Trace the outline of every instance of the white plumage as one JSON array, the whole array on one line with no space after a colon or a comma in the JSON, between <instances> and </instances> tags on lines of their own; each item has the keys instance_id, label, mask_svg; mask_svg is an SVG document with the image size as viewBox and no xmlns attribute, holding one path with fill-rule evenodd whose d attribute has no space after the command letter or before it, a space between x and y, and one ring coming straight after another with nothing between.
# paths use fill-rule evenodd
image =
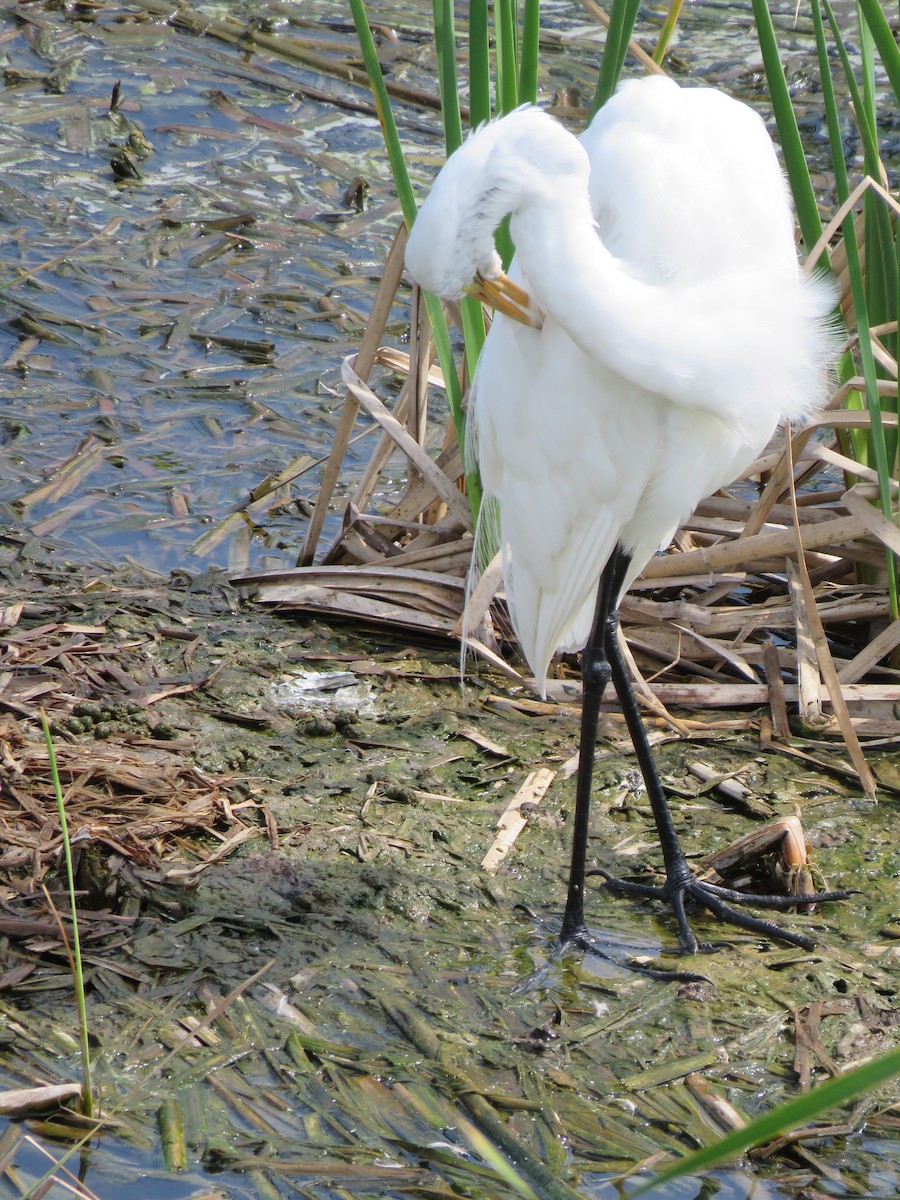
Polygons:
<instances>
[{"instance_id":1,"label":"white plumage","mask_svg":"<svg viewBox=\"0 0 900 1200\"><path fill-rule=\"evenodd\" d=\"M768 442L781 416L794 420L808 415L823 400L829 345L824 318L834 301L830 287L800 278L789 198L773 146L762 121L750 108L713 89L682 88L667 78L652 77L624 84L579 140L536 108L523 108L480 129L447 162L414 224L405 260L421 285L444 296L459 296L477 273L493 279L500 269L492 232L507 213L517 251L510 275L527 290L545 317L539 331L497 313L479 362L474 389L478 459L486 496L498 500L506 591L522 648L542 690L555 651L580 648L588 637L599 576L617 541L632 555L628 584L706 495L734 479Z\"/></svg>"}]
</instances>

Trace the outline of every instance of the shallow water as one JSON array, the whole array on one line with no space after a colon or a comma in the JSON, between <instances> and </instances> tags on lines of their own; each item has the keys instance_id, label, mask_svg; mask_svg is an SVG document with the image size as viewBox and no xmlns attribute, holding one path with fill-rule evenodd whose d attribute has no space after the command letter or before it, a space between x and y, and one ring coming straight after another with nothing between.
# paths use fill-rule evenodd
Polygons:
<instances>
[{"instance_id":1,"label":"shallow water","mask_svg":"<svg viewBox=\"0 0 900 1200\"><path fill-rule=\"evenodd\" d=\"M87 23L48 4L29 4L19 23L9 17L2 49L8 71L0 143L0 234L5 274L0 300L0 519L21 540L36 536L61 556L78 561L135 561L151 569L266 568L294 563L340 404L339 363L356 346L398 215L376 121L370 116L334 104L332 96L368 107L368 93L312 69L255 54L248 62L226 42L173 31L154 16L138 21L109 4ZM747 5L696 5L685 10L677 53L683 75L719 84L766 108ZM592 90L597 32L577 4L548 3L544 98L564 84ZM434 81L422 10L386 3L377 7L390 77L433 91ZM311 0L302 5L265 6L274 30L330 38L329 52L348 54L355 43L344 5ZM440 159L438 124L433 111L396 105L414 178L423 189ZM823 144L808 67L809 42L778 18L801 106L810 100L804 126L811 148ZM119 179L110 165L136 126L154 150L136 163L141 179ZM351 445L337 502L366 459L370 441ZM294 464L291 481L258 503L251 502L252 489ZM256 4L207 6L211 17L255 17ZM367 209L358 213L347 191L361 175L368 187ZM403 344L404 293L388 335ZM121 116L109 117L109 97L121 80Z\"/></svg>"}]
</instances>

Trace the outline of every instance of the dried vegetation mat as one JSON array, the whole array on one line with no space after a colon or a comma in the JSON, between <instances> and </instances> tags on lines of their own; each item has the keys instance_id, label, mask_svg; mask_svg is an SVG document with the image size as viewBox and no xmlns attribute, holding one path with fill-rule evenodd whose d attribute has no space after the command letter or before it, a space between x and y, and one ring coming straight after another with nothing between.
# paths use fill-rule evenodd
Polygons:
<instances>
[{"instance_id":1,"label":"dried vegetation mat","mask_svg":"<svg viewBox=\"0 0 900 1200\"><path fill-rule=\"evenodd\" d=\"M83 943L88 949L121 945L151 892L157 905L166 903L158 888L189 886L207 866L259 833L263 821L254 802L231 802L225 777L204 772L196 767L197 740L167 722L157 709L167 698L195 692L209 682L209 673L192 670L191 659L200 637L172 615L163 588L113 586L109 579L94 581L106 601L92 598L90 582L71 595L62 587L51 596L50 580L35 573L32 596L22 580L14 588L21 598L0 607L0 878L0 937L13 939L17 948L0 977L0 989L22 985L36 969L57 962L62 979L69 975L65 938L69 922L55 908L62 840L47 752L41 733L40 712L45 711L50 722L75 860ZM172 645L184 671L170 675L162 664L161 643ZM80 606L88 619L78 620Z\"/></svg>"},{"instance_id":2,"label":"dried vegetation mat","mask_svg":"<svg viewBox=\"0 0 900 1200\"><path fill-rule=\"evenodd\" d=\"M863 790L871 794L876 783L860 746L887 747L899 736L900 673L894 664L900 637L900 621L892 618L885 580L886 554L900 553L900 531L879 509L876 472L851 457L851 438L871 428L870 413L844 404L865 385L855 375L834 391L823 414L788 438L780 433L733 488L706 499L679 532L668 552L652 559L623 602L621 619L644 703L659 713L668 705L701 709L763 708L762 737L786 745L796 734L842 738ZM460 452L441 419L428 423L429 390L442 385L424 311L414 300L409 354L379 344L402 274L403 231L391 250L369 324L356 356L344 363L345 400L342 416L323 475L301 567L241 577L267 603L426 631L449 638L475 628L468 647L508 673L512 638L499 572L486 572L465 613L465 576L472 546L472 521L463 489ZM361 415L378 426L379 441L344 511L341 533L316 566L312 562L340 476L346 448ZM366 383L376 365L394 370L403 380L392 409ZM879 385L887 408L896 407L897 365L878 342L874 353L890 378ZM848 329L855 325L839 244L834 251ZM562 667L558 698L578 696L579 683ZM897 430L897 412L881 413L884 430ZM400 496L395 495L398 475L407 480Z\"/></svg>"}]
</instances>

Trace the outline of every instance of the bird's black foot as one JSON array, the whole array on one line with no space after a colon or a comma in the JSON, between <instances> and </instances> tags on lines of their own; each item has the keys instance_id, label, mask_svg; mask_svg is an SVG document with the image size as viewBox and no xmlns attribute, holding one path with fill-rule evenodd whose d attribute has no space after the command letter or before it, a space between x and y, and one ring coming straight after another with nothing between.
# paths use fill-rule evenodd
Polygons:
<instances>
[{"instance_id":1,"label":"bird's black foot","mask_svg":"<svg viewBox=\"0 0 900 1200\"><path fill-rule=\"evenodd\" d=\"M611 939L605 946L588 931L581 914L567 911L560 927L551 933L561 954L574 951L657 981L685 983L710 982L707 977L695 972L686 972L653 967L628 956L628 948L640 953L644 948L634 944L630 947L620 944L618 939ZM516 910L524 914L537 925L550 931L555 922L546 922L530 905L516 904Z\"/></svg>"},{"instance_id":2,"label":"bird's black foot","mask_svg":"<svg viewBox=\"0 0 900 1200\"><path fill-rule=\"evenodd\" d=\"M796 896L751 894L723 887L698 879L686 867L679 877L667 879L666 885L658 887L623 880L600 868L590 871L590 875L601 875L610 889L621 894L661 900L672 908L678 925L681 948L688 953L695 953L701 948L687 920L687 910L696 906L705 907L720 920L765 937L786 942L809 951L816 945L815 939L782 927L773 922L737 910L731 905L738 904L785 911L800 905L847 899L853 893L846 891L835 891Z\"/></svg>"},{"instance_id":3,"label":"bird's black foot","mask_svg":"<svg viewBox=\"0 0 900 1200\"><path fill-rule=\"evenodd\" d=\"M710 982L709 978L699 973L678 971L650 967L633 959L612 954L602 949L583 924L560 936L560 945L562 950L576 950L586 955L598 958L619 967L659 982L674 982L683 983Z\"/></svg>"}]
</instances>

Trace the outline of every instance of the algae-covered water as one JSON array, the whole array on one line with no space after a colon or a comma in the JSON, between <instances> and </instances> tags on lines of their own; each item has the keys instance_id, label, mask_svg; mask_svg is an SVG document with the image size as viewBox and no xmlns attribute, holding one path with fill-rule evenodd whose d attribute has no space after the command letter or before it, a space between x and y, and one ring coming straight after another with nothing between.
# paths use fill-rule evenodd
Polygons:
<instances>
[{"instance_id":1,"label":"algae-covered water","mask_svg":"<svg viewBox=\"0 0 900 1200\"><path fill-rule=\"evenodd\" d=\"M656 747L689 855L700 856L754 825L689 774L695 760L740 773L754 805L801 812L827 885L862 889L850 902L783 919L821 939L813 953L758 942L695 917L697 932L720 947L689 962L677 956L669 917L596 890L588 904L589 924L610 960L560 956L555 939L564 891L577 724L571 716L524 717L514 709L515 693L489 676L461 695L451 652L259 614L213 577L193 591L121 571L85 591L81 577L53 580L47 567L42 587L25 588L21 650L29 629L53 629L30 662L34 687L60 668L56 646L94 671L160 696L151 706L50 704L77 837L85 945L95 1080L108 1124L76 1158L90 1195L117 1196L128 1185L144 1196L515 1195L508 1166L540 1196L621 1195L615 1179L664 1150L682 1153L722 1132L728 1106L747 1117L891 1045L896 1025L897 935L892 793L876 808L826 769L840 761L824 747L806 769L762 751L754 724L663 741ZM68 962L45 905L27 899L24 870L13 871L5 895L2 1077L7 1087L79 1078ZM666 1196L893 1196L897 1187L896 1121L890 1095L870 1096L821 1132L773 1158L667 1189ZM655 838L620 723L610 714L600 742L590 860L626 874L657 861ZM6 1145L20 1191L39 1174L33 1142L59 1156L78 1134L79 1122L58 1113L9 1125ZM549 785L506 861L493 875L480 867L503 810L536 767L550 775ZM41 801L41 763L26 722L6 719L7 761L22 767L14 795L31 809ZM665 982L622 968L617 959L703 974L705 981ZM201 837L178 823L195 812ZM50 854L46 881L58 892Z\"/></svg>"},{"instance_id":2,"label":"algae-covered water","mask_svg":"<svg viewBox=\"0 0 900 1200\"><path fill-rule=\"evenodd\" d=\"M525 714L514 689L488 672L461 693L455 651L412 639L263 614L228 585L229 571L293 563L340 404L339 362L356 347L398 216L368 94L322 63L248 50L222 23L263 21L267 33L304 39L331 64L354 57L347 7L337 3L204 5L202 20L146 0L132 4L23 4L2 14L0 382L0 494L5 676L0 698L5 844L0 879L0 1082L8 1089L80 1078L68 963L51 910L30 882L42 875L62 907L48 779L34 720L39 703L52 719L77 837L95 1080L106 1124L64 1163L81 1194L111 1197L476 1196L627 1195L622 1173L712 1140L733 1108L748 1117L892 1044L897 1020L896 794L887 786L877 808L861 797L835 748L797 740L791 760L768 751L750 714L694 726L689 738L656 727L661 766L690 855L700 857L753 826L750 812L729 807L688 769L697 759L724 773L739 769L757 811L800 812L828 886L861 889L850 903L784 919L815 932L822 944L811 954L735 936L691 966L706 982L660 982L615 965L632 958L684 971L666 915L598 892L589 905L590 927L613 961L559 957L554 938L565 882L577 725L571 713ZM816 1135L767 1158L668 1188L666 1197L896 1196L897 1115L890 1096L871 1096ZM610 715L600 744L591 859L623 874L657 862L654 837L620 722ZM743 8L705 5L686 14L679 52L683 70L764 104ZM85 1130L76 1117L55 1109L10 1120L0 1138L4 1192L21 1197ZM434 91L424 6L370 5L391 79ZM595 33L579 7L549 4L545 87L592 85ZM501 814L535 769L546 785L518 842L495 874L481 868ZM440 159L434 111L397 105L416 183L423 187ZM798 92L808 80L808 44L786 16L778 22ZM388 335L401 344L406 316L401 296ZM350 448L347 480L369 451L363 440ZM253 489L279 474L283 481L260 501ZM805 129L816 142L815 90Z\"/></svg>"}]
</instances>

